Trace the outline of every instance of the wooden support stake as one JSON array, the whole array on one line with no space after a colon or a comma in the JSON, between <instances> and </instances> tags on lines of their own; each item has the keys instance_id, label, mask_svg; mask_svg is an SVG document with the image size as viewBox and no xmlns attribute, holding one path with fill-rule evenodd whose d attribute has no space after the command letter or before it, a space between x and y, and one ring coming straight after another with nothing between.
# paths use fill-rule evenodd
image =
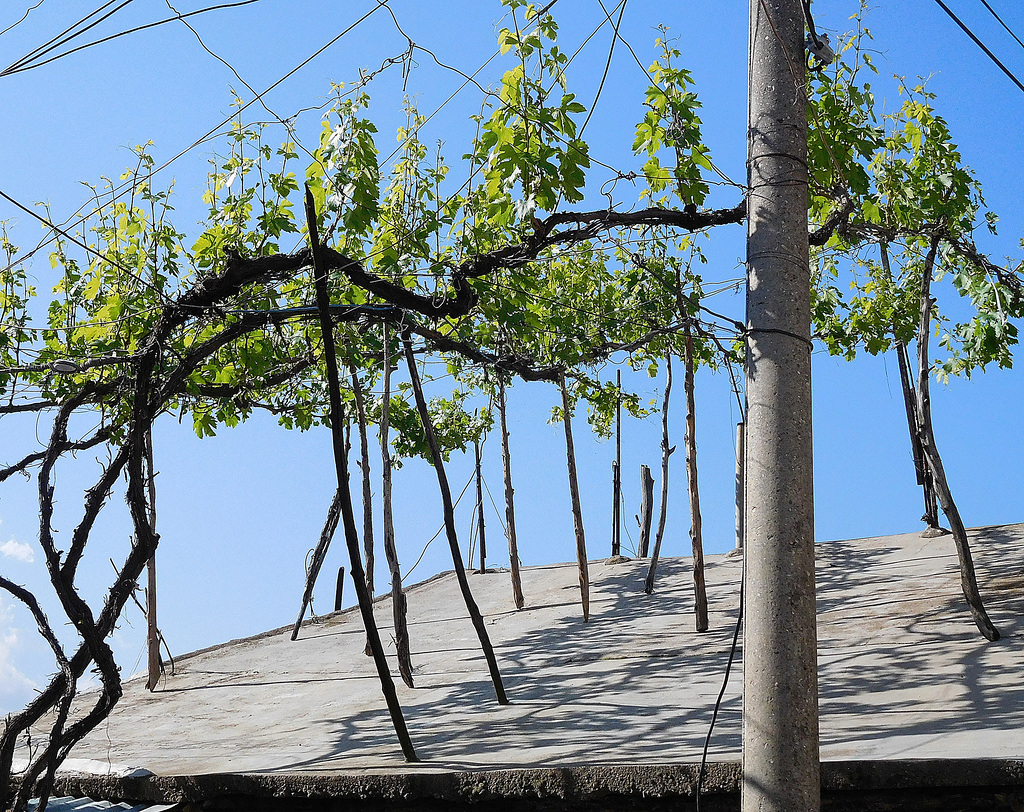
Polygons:
<instances>
[{"instance_id":1,"label":"wooden support stake","mask_svg":"<svg viewBox=\"0 0 1024 812\"><path fill-rule=\"evenodd\" d=\"M382 463L383 544L391 578L392 605L397 653L400 675L407 686L414 687L410 642L407 617L407 602L403 587L399 560L395 540L392 506L392 463L389 444L391 377L394 368L390 351L389 330L386 323L382 326L383 332L382 341L384 362L382 408L379 432L380 436Z\"/></svg>"},{"instance_id":2,"label":"wooden support stake","mask_svg":"<svg viewBox=\"0 0 1024 812\"><path fill-rule=\"evenodd\" d=\"M690 533L693 559L693 578L695 597L695 620L696 630L702 632L708 629L708 607L705 581L702 536L702 523L699 500L698 477L696 458L694 381L695 366L693 340L691 327L688 321L685 331L684 357L685 365L684 389L686 398L686 427L685 438L687 475L691 521Z\"/></svg>"},{"instance_id":3,"label":"wooden support stake","mask_svg":"<svg viewBox=\"0 0 1024 812\"><path fill-rule=\"evenodd\" d=\"M407 728L373 615L371 600L367 592L349 487L343 428L343 412L340 394L340 382L334 341L327 281L328 272L323 266L317 228L317 220L312 192L306 184L305 207L313 266L313 274L322 335L330 401L331 431L342 517L349 556L352 577L360 611L387 706L406 761L417 762L418 758Z\"/></svg>"},{"instance_id":4,"label":"wooden support stake","mask_svg":"<svg viewBox=\"0 0 1024 812\"><path fill-rule=\"evenodd\" d=\"M320 537L312 555L306 575L306 580L300 609L294 624L290 639L293 641L297 639L305 613L312 599L314 587L339 521L341 509L340 493L336 489Z\"/></svg>"},{"instance_id":5,"label":"wooden support stake","mask_svg":"<svg viewBox=\"0 0 1024 812\"><path fill-rule=\"evenodd\" d=\"M339 568L337 578L334 611L337 612L342 609L345 568L343 566Z\"/></svg>"},{"instance_id":6,"label":"wooden support stake","mask_svg":"<svg viewBox=\"0 0 1024 812\"><path fill-rule=\"evenodd\" d=\"M620 485L619 464L617 460L612 460L612 500L613 498L612 512L611 556L615 557L620 555L620 539L619 535L620 519Z\"/></svg>"},{"instance_id":7,"label":"wooden support stake","mask_svg":"<svg viewBox=\"0 0 1024 812\"><path fill-rule=\"evenodd\" d=\"M363 393L356 366L350 362L349 368L356 411L360 444L360 459L359 466L361 471L362 491L363 537L364 558L368 593L372 599L374 595L374 545L372 493L370 475L369 448L367 434L367 421Z\"/></svg>"},{"instance_id":8,"label":"wooden support stake","mask_svg":"<svg viewBox=\"0 0 1024 812\"><path fill-rule=\"evenodd\" d=\"M576 541L576 547L583 618L585 622L589 620L589 577L585 535L583 523L571 424L572 414L564 373L560 380L561 393L563 406L563 424L565 429L568 477Z\"/></svg>"},{"instance_id":9,"label":"wooden support stake","mask_svg":"<svg viewBox=\"0 0 1024 812\"><path fill-rule=\"evenodd\" d=\"M498 388L498 402L502 448L503 471L506 513L506 529L509 548L511 577L514 601L517 609L522 609L525 604L525 600L522 589L515 523L515 516L510 463L509 438L506 415L506 399L504 382L499 375Z\"/></svg>"},{"instance_id":10,"label":"wooden support stake","mask_svg":"<svg viewBox=\"0 0 1024 812\"><path fill-rule=\"evenodd\" d=\"M474 443L475 457L475 468L477 503L477 517L479 541L480 564L478 572L483 575L486 571L486 546L484 512L481 459L481 448L478 440Z\"/></svg>"},{"instance_id":11,"label":"wooden support stake","mask_svg":"<svg viewBox=\"0 0 1024 812\"><path fill-rule=\"evenodd\" d=\"M675 447L669 445L669 423L668 419L670 398L673 380L671 354L667 354L666 359L667 379L662 408L662 478L659 522L648 572L645 581L644 591L648 594L652 594L667 518L667 507L669 491L669 457L675 451Z\"/></svg>"},{"instance_id":12,"label":"wooden support stake","mask_svg":"<svg viewBox=\"0 0 1024 812\"><path fill-rule=\"evenodd\" d=\"M621 497L621 370L616 370L616 457L613 468L613 524L611 556L621 556L621 517L620 513Z\"/></svg>"},{"instance_id":13,"label":"wooden support stake","mask_svg":"<svg viewBox=\"0 0 1024 812\"><path fill-rule=\"evenodd\" d=\"M161 637L157 622L157 592L156 561L154 553L147 563L147 582L146 599L148 670L147 689L152 692L156 689L162 670L162 664L159 647ZM146 431L145 450L148 478L149 523L154 533L156 528L156 498L152 440L152 426Z\"/></svg>"},{"instance_id":14,"label":"wooden support stake","mask_svg":"<svg viewBox=\"0 0 1024 812\"><path fill-rule=\"evenodd\" d=\"M427 442L430 448L442 498L445 527L457 579L466 605L480 642L499 704L509 704L495 657L482 616L471 592L462 559L456 532L453 502L441 452L432 424L416 366L412 345L411 332L406 327L402 333L402 340L414 394Z\"/></svg>"},{"instance_id":15,"label":"wooden support stake","mask_svg":"<svg viewBox=\"0 0 1024 812\"><path fill-rule=\"evenodd\" d=\"M653 516L653 496L654 480L649 466L641 464L641 503L639 548L638 554L641 559L649 556L650 538Z\"/></svg>"}]
</instances>

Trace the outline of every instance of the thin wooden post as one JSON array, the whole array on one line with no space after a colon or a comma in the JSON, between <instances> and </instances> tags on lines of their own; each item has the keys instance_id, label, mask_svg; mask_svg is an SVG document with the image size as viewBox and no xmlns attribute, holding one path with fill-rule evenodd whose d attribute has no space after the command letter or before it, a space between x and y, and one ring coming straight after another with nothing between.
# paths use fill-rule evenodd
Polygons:
<instances>
[{"instance_id":1,"label":"thin wooden post","mask_svg":"<svg viewBox=\"0 0 1024 812\"><path fill-rule=\"evenodd\" d=\"M306 580L299 612L294 623L290 639L293 641L297 639L305 613L312 599L314 587L339 521L341 510L341 494L336 490L331 503L320 537L312 555L306 575Z\"/></svg>"},{"instance_id":2,"label":"thin wooden post","mask_svg":"<svg viewBox=\"0 0 1024 812\"><path fill-rule=\"evenodd\" d=\"M342 609L345 568L343 566L339 568L337 578L334 611L337 612Z\"/></svg>"},{"instance_id":3,"label":"thin wooden post","mask_svg":"<svg viewBox=\"0 0 1024 812\"><path fill-rule=\"evenodd\" d=\"M306 187L305 207L313 266L313 274L323 342L329 393L332 441L342 516L352 575L360 611L387 706L406 761L417 762L418 758L408 731L387 662L373 615L372 604L367 592L349 487L346 452L343 431L343 411L340 394L340 380L336 355L327 281L328 273L322 262L314 200L307 183Z\"/></svg>"},{"instance_id":4,"label":"thin wooden post","mask_svg":"<svg viewBox=\"0 0 1024 812\"><path fill-rule=\"evenodd\" d=\"M369 447L367 435L367 421L363 393L356 366L350 361L349 367L357 419L360 444L360 458L359 467L361 471L362 493L363 539L364 556L368 593L372 599L374 592L374 543L372 493L370 476Z\"/></svg>"},{"instance_id":5,"label":"thin wooden post","mask_svg":"<svg viewBox=\"0 0 1024 812\"><path fill-rule=\"evenodd\" d=\"M478 527L480 564L478 572L483 575L486 571L486 545L482 478L481 457L481 449L479 441L474 441L475 457L475 467L477 502L477 521Z\"/></svg>"},{"instance_id":6,"label":"thin wooden post","mask_svg":"<svg viewBox=\"0 0 1024 812\"><path fill-rule=\"evenodd\" d=\"M441 452L432 424L415 362L410 331L406 327L402 333L402 340L414 394L427 442L430 449L441 493L445 527L457 579L468 611L478 636L490 674L499 704L509 704L495 657L482 616L471 592L460 552L455 523L453 502Z\"/></svg>"},{"instance_id":7,"label":"thin wooden post","mask_svg":"<svg viewBox=\"0 0 1024 812\"><path fill-rule=\"evenodd\" d=\"M384 364L381 420L379 428L382 464L383 545L391 579L392 610L395 632L396 648L400 674L406 685L414 688L414 681L411 658L411 649L407 618L407 600L403 589L399 558L395 542L392 499L393 495L392 466L389 440L390 418L391 378L394 367L390 350L389 330L386 322L382 327L382 340Z\"/></svg>"},{"instance_id":8,"label":"thin wooden post","mask_svg":"<svg viewBox=\"0 0 1024 812\"><path fill-rule=\"evenodd\" d=\"M517 609L522 609L525 603L521 582L520 567L516 535L514 505L510 463L509 437L506 415L506 398L504 382L499 375L498 386L498 402L502 448L503 471L506 513L506 530L509 547L511 577L514 601Z\"/></svg>"},{"instance_id":9,"label":"thin wooden post","mask_svg":"<svg viewBox=\"0 0 1024 812\"><path fill-rule=\"evenodd\" d=\"M675 447L669 445L669 423L668 419L670 398L673 380L671 354L666 355L666 372L667 378L662 407L662 478L659 523L648 571L645 581L644 591L648 594L652 594L667 518L667 507L669 491L669 457L675 451Z\"/></svg>"},{"instance_id":10,"label":"thin wooden post","mask_svg":"<svg viewBox=\"0 0 1024 812\"><path fill-rule=\"evenodd\" d=\"M620 513L621 497L621 370L616 370L616 456L613 466L613 517L612 548L611 555L615 557L621 555L621 517Z\"/></svg>"},{"instance_id":11,"label":"thin wooden post","mask_svg":"<svg viewBox=\"0 0 1024 812\"><path fill-rule=\"evenodd\" d=\"M571 422L572 414L564 373L560 379L560 383L563 408L563 421L566 439L566 445L568 476L576 541L576 547L583 618L585 622L589 620L589 575L585 536L579 492Z\"/></svg>"},{"instance_id":12,"label":"thin wooden post","mask_svg":"<svg viewBox=\"0 0 1024 812\"><path fill-rule=\"evenodd\" d=\"M684 353L685 369L684 388L686 399L686 429L685 433L686 461L691 521L690 533L693 559L693 578L695 598L695 620L696 630L702 632L708 629L708 608L705 582L702 537L702 521L700 509L696 455L695 424L695 405L694 388L695 366L692 330L688 321L684 334Z\"/></svg>"},{"instance_id":13,"label":"thin wooden post","mask_svg":"<svg viewBox=\"0 0 1024 812\"><path fill-rule=\"evenodd\" d=\"M653 516L653 496L654 480L649 466L641 464L641 503L639 548L638 553L640 558L648 558Z\"/></svg>"},{"instance_id":14,"label":"thin wooden post","mask_svg":"<svg viewBox=\"0 0 1024 812\"><path fill-rule=\"evenodd\" d=\"M619 474L618 461L613 459L611 464L612 472L612 522L611 545L611 557L620 556L620 540L619 536L620 516L619 507L620 503Z\"/></svg>"},{"instance_id":15,"label":"thin wooden post","mask_svg":"<svg viewBox=\"0 0 1024 812\"><path fill-rule=\"evenodd\" d=\"M160 634L157 622L157 590L156 561L155 552L147 564L147 589L146 593L147 605L147 636L148 670L147 689L152 692L156 689L162 670L162 663L160 655ZM156 528L156 504L155 475L153 459L152 431L151 427L146 431L145 450L148 474L149 523L154 532Z\"/></svg>"}]
</instances>

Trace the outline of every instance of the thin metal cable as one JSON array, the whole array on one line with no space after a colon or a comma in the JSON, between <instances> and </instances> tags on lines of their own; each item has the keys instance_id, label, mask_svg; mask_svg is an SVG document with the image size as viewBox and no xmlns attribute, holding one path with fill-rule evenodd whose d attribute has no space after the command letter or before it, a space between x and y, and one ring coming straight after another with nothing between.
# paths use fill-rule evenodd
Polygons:
<instances>
[{"instance_id":1,"label":"thin metal cable","mask_svg":"<svg viewBox=\"0 0 1024 812\"><path fill-rule=\"evenodd\" d=\"M74 29L113 4L117 0L109 0L104 5L85 16L56 36L34 49L30 53L18 60L7 68L4 73L19 67L32 59L37 58L80 36L92 28L101 23L134 1L135 0L124 0L120 5L79 31L74 31Z\"/></svg>"},{"instance_id":2,"label":"thin metal cable","mask_svg":"<svg viewBox=\"0 0 1024 812\"><path fill-rule=\"evenodd\" d=\"M1024 85L991 51L956 15L942 0L934 0L946 13L974 42L1017 86L1024 93Z\"/></svg>"},{"instance_id":3,"label":"thin metal cable","mask_svg":"<svg viewBox=\"0 0 1024 812\"><path fill-rule=\"evenodd\" d=\"M402 577L402 582L405 583L408 578L422 560L425 554L427 549L430 545L445 529L445 525L443 523L438 530L425 545L417 560ZM475 474L474 472L470 477L459 496L454 503L453 508L457 506L473 481Z\"/></svg>"},{"instance_id":4,"label":"thin metal cable","mask_svg":"<svg viewBox=\"0 0 1024 812\"><path fill-rule=\"evenodd\" d=\"M29 7L25 12L22 17L1 31L0 32L0 36L2 36L16 27L27 19L30 13L43 4L44 0L40 0L34 5Z\"/></svg>"},{"instance_id":5,"label":"thin metal cable","mask_svg":"<svg viewBox=\"0 0 1024 812\"><path fill-rule=\"evenodd\" d=\"M1024 48L1024 43L1007 25L989 4L986 0L980 0L983 4L1008 33Z\"/></svg>"},{"instance_id":6,"label":"thin metal cable","mask_svg":"<svg viewBox=\"0 0 1024 812\"><path fill-rule=\"evenodd\" d=\"M23 62L19 67L11 66L0 73L0 77L11 75L43 66L78 52L115 39L189 17L205 13L210 11L247 5L260 1L258 0L240 0L239 2L229 3L203 8L177 16L138 26L99 39L58 54L40 62L34 60L53 49L49 49L38 55L30 63Z\"/></svg>"},{"instance_id":7,"label":"thin metal cable","mask_svg":"<svg viewBox=\"0 0 1024 812\"><path fill-rule=\"evenodd\" d=\"M721 688L715 703L711 722L705 740L695 788L695 812L700 812L700 795L701 785L705 773L710 742L712 736L727 687L738 646L739 635L742 623L743 613L745 578L746 571L744 562L740 583L740 590L737 617L731 646Z\"/></svg>"}]
</instances>

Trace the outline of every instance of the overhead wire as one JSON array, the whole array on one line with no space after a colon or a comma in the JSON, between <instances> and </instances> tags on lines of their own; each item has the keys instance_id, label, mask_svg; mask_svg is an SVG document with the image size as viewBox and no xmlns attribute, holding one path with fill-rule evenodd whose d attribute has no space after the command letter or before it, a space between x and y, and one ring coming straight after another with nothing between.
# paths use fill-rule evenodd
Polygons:
<instances>
[{"instance_id":1,"label":"overhead wire","mask_svg":"<svg viewBox=\"0 0 1024 812\"><path fill-rule=\"evenodd\" d=\"M179 152L150 171L149 177L161 172L193 149L215 136L221 128L228 124L243 111L257 102L328 49L388 3L391 0L378 0L377 5L365 13L335 36L324 45L270 85L253 99L240 106L237 110ZM78 219L70 228L76 228L84 224L92 216L118 200L134 187L134 183L129 180L112 189L111 200ZM53 242L56 238L51 236L44 239L27 255L19 259L19 264L40 250ZM73 215L61 224L65 226L78 215Z\"/></svg>"},{"instance_id":2,"label":"overhead wire","mask_svg":"<svg viewBox=\"0 0 1024 812\"><path fill-rule=\"evenodd\" d=\"M1024 49L1024 43L1009 27L1002 19L999 15L989 4L986 0L981 0L982 3L1000 24L1017 42Z\"/></svg>"},{"instance_id":3,"label":"overhead wire","mask_svg":"<svg viewBox=\"0 0 1024 812\"><path fill-rule=\"evenodd\" d=\"M580 128L579 133L579 137L581 137L589 122L596 108L607 79L615 48L615 44L619 39L619 32L626 6L626 0L622 0L620 4L619 14L618 18L613 27L613 32L608 54L603 73L596 92L594 100L583 123Z\"/></svg>"},{"instance_id":4,"label":"overhead wire","mask_svg":"<svg viewBox=\"0 0 1024 812\"><path fill-rule=\"evenodd\" d=\"M0 36L2 36L10 31L19 25L27 19L31 12L38 8L43 4L44 0L40 0L34 5L29 7L19 19L5 28L0 32Z\"/></svg>"},{"instance_id":5,"label":"overhead wire","mask_svg":"<svg viewBox=\"0 0 1024 812\"><path fill-rule=\"evenodd\" d=\"M368 14L357 20L354 24L344 31L325 46L322 48L311 57L306 60L302 63L295 69L287 74L282 79L275 83L269 88L262 93L258 93L241 78L231 65L209 49L191 26L188 26L196 35L199 40L201 45L216 58L223 62L227 67L233 71L238 79L243 82L246 86L254 95L254 99L250 100L246 105L241 108L238 112L241 112L241 110L250 105L256 101L260 101L267 110L276 118L277 118L278 122L287 127L284 121L262 101L262 97L272 88L277 86L282 81L287 78L304 65L308 63L313 58L324 51L328 47L339 38L353 28L354 26L359 24L365 18L370 15ZM479 87L479 83L475 82L474 78L486 65L490 63L497 54L497 52L488 59L481 67L477 69L472 76L468 76L460 71L450 66L446 65L439 60L432 52L426 49L421 46L416 46L410 38L408 38L404 31L401 27L396 18L392 10L389 8L387 9L395 23L396 27L403 35L407 37L408 41L411 43L411 47L417 47L421 50L423 50L430 54L434 59L437 64L443 68L447 69L452 70L466 78L466 80L460 88L447 99L434 111L428 119L433 117L435 115L462 89L469 83L471 82L475 84ZM618 32L618 27L621 22L622 18L625 8L625 4L624 0L623 1L620 6L620 13L619 18L617 22L613 24L614 29L614 33L612 43L612 48L610 49L608 62L606 63L605 76L607 75L608 66L610 65L610 61L613 49L614 49L614 44L617 39L622 39L623 43L625 41ZM171 161L175 160L183 154L188 150L184 150L176 156L156 169L154 172L166 167ZM214 131L209 131L203 138L196 142L192 145L193 147L197 144L209 137L209 135ZM64 232L59 233L63 233L78 244L81 245L89 250L84 244L77 241L72 238ZM219 125L214 129L219 129L219 127L231 120L234 116L227 119ZM385 7L387 2L382 2L378 4L377 8ZM595 30L595 34L604 25L603 21L599 27ZM608 15L606 10L606 16L607 18L605 22L610 22L610 15ZM604 165L613 171L620 172L614 168L607 165ZM177 15L176 9L168 3L168 5ZM179 19L187 15L182 15L178 14L179 16L171 19ZM634 59L636 59L635 52L633 52L631 48L627 42L626 47L630 47L630 51L634 53ZM115 191L114 195L111 202L115 199L119 192ZM54 225L48 221L43 221L52 227ZM397 153L397 149L390 154L392 158L396 151ZM529 292L525 291L520 291L528 295L529 295ZM38 218L38 216L31 212L29 213ZM34 250L38 250L43 246L41 245ZM556 300L551 299L550 301L557 303ZM248 0L248 2L253 2L256 0ZM46 329L44 328L31 328L34 329ZM600 88L597 95L600 96ZM24 257L19 261L24 261L25 257ZM589 42L590 37L586 38ZM597 98L595 98L595 103L596 105ZM640 64L638 59L636 63ZM382 164L388 160L387 158ZM593 112L593 107L590 111ZM402 148L400 145L398 149ZM243 6L246 3L242 3ZM83 220L79 222L85 222ZM562 302L557 304L563 304ZM579 309L578 307L573 309ZM594 35L592 33L591 37ZM191 149L192 147L187 148ZM96 253L95 251L92 253ZM603 79L602 84L603 86ZM646 76L646 70L645 73ZM589 115L588 118L589 121Z\"/></svg>"},{"instance_id":6,"label":"overhead wire","mask_svg":"<svg viewBox=\"0 0 1024 812\"><path fill-rule=\"evenodd\" d=\"M941 0L934 0L946 13L970 38L1014 83L1024 93L1024 85L993 53L955 13Z\"/></svg>"},{"instance_id":7,"label":"overhead wire","mask_svg":"<svg viewBox=\"0 0 1024 812\"><path fill-rule=\"evenodd\" d=\"M164 0L167 7L177 15L176 20L180 20L193 34L203 49L211 56L216 59L229 69L236 79L244 85L254 97L258 95L249 83L241 76L236 68L224 58L210 48L196 30L185 18L192 15L183 15L171 4L170 0ZM302 144L294 135L292 126L267 105L268 104L260 97L260 104L285 130L291 136L292 142L315 162L323 166L319 159ZM257 0L247 0L243 5Z\"/></svg>"},{"instance_id":8,"label":"overhead wire","mask_svg":"<svg viewBox=\"0 0 1024 812\"><path fill-rule=\"evenodd\" d=\"M17 60L4 70L4 74L31 60L43 55L80 36L101 23L135 1L133 0L125 0L118 6L80 30L75 31L76 28L86 22L92 17L100 13L113 4L117 0L109 0L104 5L88 14L42 45L38 46L21 59Z\"/></svg>"},{"instance_id":9,"label":"overhead wire","mask_svg":"<svg viewBox=\"0 0 1024 812\"><path fill-rule=\"evenodd\" d=\"M280 84L333 44L343 36L380 8L386 8L390 12L400 33L412 42L402 29L390 8L387 8L387 4L388 0L378 0L378 5L365 14L360 18L295 68L261 93L256 93L249 88L254 94L254 98L242 106L233 114L225 119L216 126L183 150L151 171L149 177L166 168L172 163L177 160L189 151L207 140L239 114L245 109L257 101L262 102L262 97ZM433 57L439 66L454 71L467 78L465 83L452 94L423 122L419 126L421 127L432 118L465 87L468 83L472 82L481 88L480 84L475 82L474 77L490 63L500 52L500 50L494 53L472 76L467 77L464 73L446 65ZM124 194L127 189L133 184L129 181L113 189L110 201L103 205L111 205ZM20 258L18 262L24 262L41 249L52 242L52 237L44 240L25 256ZM592 158L593 162L621 176L626 176L621 171L609 165ZM89 217L96 213L99 209L95 209L85 216L79 219L72 228L83 224ZM393 157L404 146L401 144L386 158L378 165L381 166ZM446 203L459 194L462 190L461 188L453 195L449 197ZM277 118L280 123L285 124L275 113L267 108L270 113ZM429 53L433 56L432 52L420 46L414 46ZM555 3L551 3L545 8L549 8ZM64 223L67 224L74 216ZM597 28L603 27L604 22ZM409 137L415 135L414 131ZM563 137L562 141L568 143ZM239 77L239 81L244 81ZM463 189L467 184L463 184ZM540 13L536 19L540 17Z\"/></svg>"},{"instance_id":10,"label":"overhead wire","mask_svg":"<svg viewBox=\"0 0 1024 812\"><path fill-rule=\"evenodd\" d=\"M98 39L63 52L42 61L36 61L38 56L32 59L29 63L18 66L11 66L0 72L0 77L6 76L41 67L64 58L70 55L119 38L183 19L212 11L248 5L260 0L240 0L235 2L211 6L135 27ZM41 56L53 49L47 49Z\"/></svg>"},{"instance_id":11,"label":"overhead wire","mask_svg":"<svg viewBox=\"0 0 1024 812\"><path fill-rule=\"evenodd\" d=\"M93 255L102 261L125 272L134 279L152 290L167 302L172 301L159 288L141 277L137 272L114 260L53 223L48 219L38 214L19 202L2 190L0 190L0 196L59 235L81 247L88 253Z\"/></svg>"},{"instance_id":12,"label":"overhead wire","mask_svg":"<svg viewBox=\"0 0 1024 812\"><path fill-rule=\"evenodd\" d=\"M633 57L634 61L649 82L650 75L647 69L640 60L631 44L623 37L619 34L619 39L627 49ZM711 166L713 171L728 185L745 190L747 186L734 181L714 164L709 157L705 156ZM598 3L610 23L610 13L606 8L602 0L598 0ZM656 88L664 95L664 90L657 85L652 86Z\"/></svg>"}]
</instances>

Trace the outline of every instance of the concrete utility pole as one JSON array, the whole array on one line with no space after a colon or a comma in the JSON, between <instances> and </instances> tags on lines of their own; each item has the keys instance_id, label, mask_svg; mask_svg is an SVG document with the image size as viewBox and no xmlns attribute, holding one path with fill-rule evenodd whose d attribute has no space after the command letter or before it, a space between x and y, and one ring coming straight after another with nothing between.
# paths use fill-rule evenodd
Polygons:
<instances>
[{"instance_id":1,"label":"concrete utility pole","mask_svg":"<svg viewBox=\"0 0 1024 812\"><path fill-rule=\"evenodd\" d=\"M748 156L746 509L743 758L742 812L806 812L820 809L812 472L810 300L807 210L808 191L804 24L801 0L751 0Z\"/></svg>"}]
</instances>

